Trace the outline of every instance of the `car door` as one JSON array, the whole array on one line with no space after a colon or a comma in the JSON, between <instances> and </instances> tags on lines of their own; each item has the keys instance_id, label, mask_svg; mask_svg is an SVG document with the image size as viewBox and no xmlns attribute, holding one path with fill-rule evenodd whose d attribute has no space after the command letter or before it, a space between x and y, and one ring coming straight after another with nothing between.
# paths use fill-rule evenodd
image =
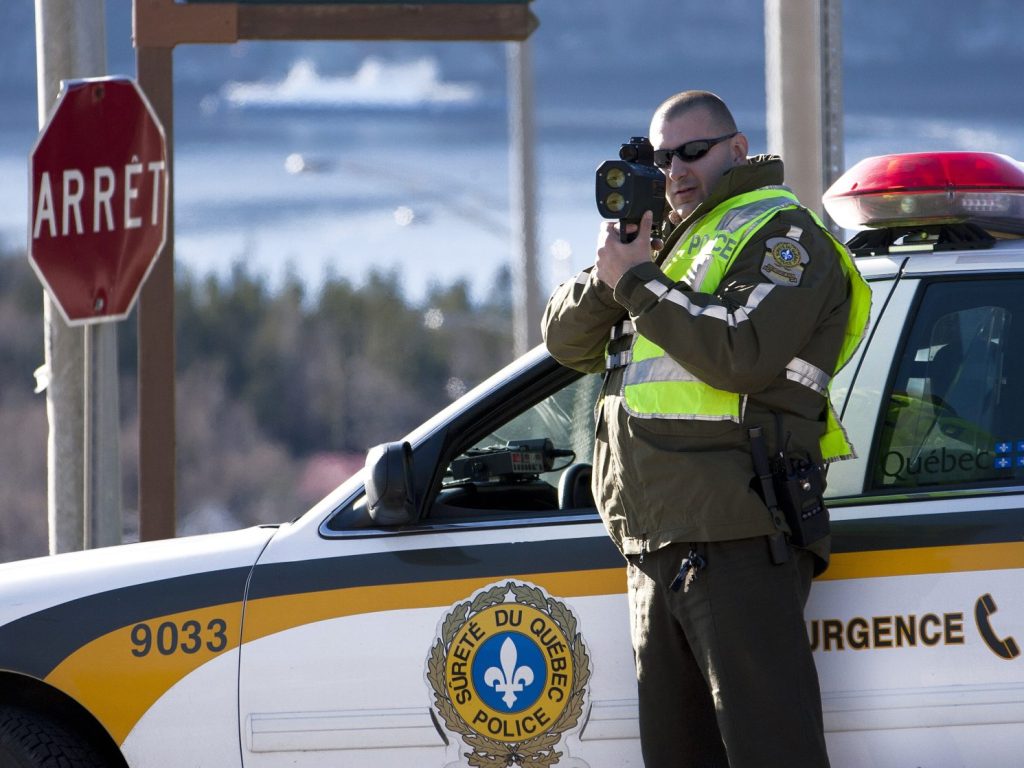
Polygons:
<instances>
[{"instance_id":1,"label":"car door","mask_svg":"<svg viewBox=\"0 0 1024 768\"><path fill-rule=\"evenodd\" d=\"M499 375L410 436L412 463L409 474L419 518L406 525L378 526L368 514L362 486L357 482L276 535L256 566L248 591L240 665L240 723L243 760L247 768L290 766L470 765L512 760L571 766L640 766L636 726L636 693L627 622L624 561L608 540L589 494L588 464L593 440L593 408L601 379L564 370L539 350L510 371Z\"/></svg>"},{"instance_id":2,"label":"car door","mask_svg":"<svg viewBox=\"0 0 1024 768\"><path fill-rule=\"evenodd\" d=\"M834 550L830 567L814 586L807 610L808 630L820 676L828 746L833 766L1017 766L1024 737L1024 660L1019 656L1024 627L1024 380L1024 253L998 248L981 254L915 254L874 283L877 315L871 342L858 364L845 402L844 421L860 457L829 468Z\"/></svg>"}]
</instances>

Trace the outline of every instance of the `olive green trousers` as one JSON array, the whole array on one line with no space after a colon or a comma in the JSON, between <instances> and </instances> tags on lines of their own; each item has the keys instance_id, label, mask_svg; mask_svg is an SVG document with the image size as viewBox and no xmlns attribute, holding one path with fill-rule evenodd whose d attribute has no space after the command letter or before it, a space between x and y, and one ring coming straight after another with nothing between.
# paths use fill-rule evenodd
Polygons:
<instances>
[{"instance_id":1,"label":"olive green trousers","mask_svg":"<svg viewBox=\"0 0 1024 768\"><path fill-rule=\"evenodd\" d=\"M692 547L679 543L628 561L628 588L638 689L641 742L645 768L829 768L824 738L819 685L802 614L812 579L813 555L791 548L789 561L776 565L771 560L767 538L761 538L694 544L704 566L694 569L677 592L669 588Z\"/></svg>"}]
</instances>

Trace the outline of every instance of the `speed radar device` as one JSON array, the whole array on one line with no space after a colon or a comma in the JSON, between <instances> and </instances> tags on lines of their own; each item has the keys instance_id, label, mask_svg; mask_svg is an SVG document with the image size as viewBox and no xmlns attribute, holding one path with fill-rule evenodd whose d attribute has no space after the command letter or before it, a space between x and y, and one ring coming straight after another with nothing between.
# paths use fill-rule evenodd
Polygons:
<instances>
[{"instance_id":1,"label":"speed radar device","mask_svg":"<svg viewBox=\"0 0 1024 768\"><path fill-rule=\"evenodd\" d=\"M649 210L653 212L652 233L659 232L665 213L665 176L654 164L653 147L647 137L632 137L628 142L621 145L618 160L604 161L596 171L596 200L599 213L604 219L619 219L621 242L629 242L635 238L635 233L626 233L628 223L638 225L644 213Z\"/></svg>"},{"instance_id":2,"label":"speed radar device","mask_svg":"<svg viewBox=\"0 0 1024 768\"><path fill-rule=\"evenodd\" d=\"M496 478L508 480L521 479L534 479L542 473L554 471L555 459L562 457L575 458L573 450L555 448L550 438L509 441L505 446L499 445L467 451L464 456L454 459L451 464L451 471L455 480L465 480L484 481ZM564 469L567 464L557 469Z\"/></svg>"}]
</instances>

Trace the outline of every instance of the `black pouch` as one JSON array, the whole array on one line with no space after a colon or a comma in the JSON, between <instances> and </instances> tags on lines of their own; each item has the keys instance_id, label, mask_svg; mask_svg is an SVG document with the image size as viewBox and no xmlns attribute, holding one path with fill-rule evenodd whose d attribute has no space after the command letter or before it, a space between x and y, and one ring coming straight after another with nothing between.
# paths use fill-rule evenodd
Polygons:
<instances>
[{"instance_id":1,"label":"black pouch","mask_svg":"<svg viewBox=\"0 0 1024 768\"><path fill-rule=\"evenodd\" d=\"M829 514L823 499L824 481L822 470L819 466L806 459L795 457L775 458L772 469L773 483L778 505L783 512L791 531L790 542L801 547L807 547L828 535L830 531Z\"/></svg>"}]
</instances>

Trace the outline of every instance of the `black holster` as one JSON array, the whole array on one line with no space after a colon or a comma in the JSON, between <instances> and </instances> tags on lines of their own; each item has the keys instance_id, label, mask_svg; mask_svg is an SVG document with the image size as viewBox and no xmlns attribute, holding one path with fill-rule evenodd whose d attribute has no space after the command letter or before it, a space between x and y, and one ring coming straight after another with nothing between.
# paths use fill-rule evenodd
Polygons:
<instances>
[{"instance_id":1,"label":"black holster","mask_svg":"<svg viewBox=\"0 0 1024 768\"><path fill-rule=\"evenodd\" d=\"M761 496L769 510L777 530L781 531L783 518L789 529L789 542L800 547L807 547L826 537L830 533L829 515L823 499L824 485L823 469L807 456L787 455L781 450L769 459L762 428L754 427L749 430L752 458Z\"/></svg>"}]
</instances>

